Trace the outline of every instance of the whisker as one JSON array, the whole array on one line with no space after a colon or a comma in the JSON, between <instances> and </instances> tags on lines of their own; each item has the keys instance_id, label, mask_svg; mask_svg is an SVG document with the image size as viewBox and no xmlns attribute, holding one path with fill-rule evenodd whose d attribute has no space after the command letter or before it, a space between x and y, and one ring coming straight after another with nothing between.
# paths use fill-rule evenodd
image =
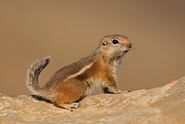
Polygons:
<instances>
[{"instance_id":1,"label":"whisker","mask_svg":"<svg viewBox=\"0 0 185 124\"><path fill-rule=\"evenodd\" d=\"M139 59L138 55L136 53L136 49L133 48L130 52L134 55L134 60L135 58L137 62Z\"/></svg>"}]
</instances>

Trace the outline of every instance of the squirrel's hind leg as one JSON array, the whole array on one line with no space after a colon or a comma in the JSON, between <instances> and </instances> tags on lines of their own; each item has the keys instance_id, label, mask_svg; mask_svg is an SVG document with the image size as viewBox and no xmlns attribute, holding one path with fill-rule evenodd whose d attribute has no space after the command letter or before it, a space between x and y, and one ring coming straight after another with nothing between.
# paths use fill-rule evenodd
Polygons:
<instances>
[{"instance_id":1,"label":"squirrel's hind leg","mask_svg":"<svg viewBox=\"0 0 185 124\"><path fill-rule=\"evenodd\" d=\"M72 112L74 111L72 110L79 108L80 107L80 103L75 103L67 104L61 103L63 104L59 103L61 104L57 103L54 103L55 106L68 110Z\"/></svg>"}]
</instances>

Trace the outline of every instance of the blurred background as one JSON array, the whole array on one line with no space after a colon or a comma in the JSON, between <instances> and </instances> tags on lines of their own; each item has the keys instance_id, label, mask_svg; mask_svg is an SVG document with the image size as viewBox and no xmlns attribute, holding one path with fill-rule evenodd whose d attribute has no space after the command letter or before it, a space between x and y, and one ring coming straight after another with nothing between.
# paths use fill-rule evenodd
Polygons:
<instances>
[{"instance_id":1,"label":"blurred background","mask_svg":"<svg viewBox=\"0 0 185 124\"><path fill-rule=\"evenodd\" d=\"M28 0L0 0L0 55L1 59L0 64L0 92L13 96L21 94L29 94L29 92L25 85L25 77L27 69L33 61L44 56L51 55L52 57L52 62L43 72L40 77L40 82L41 86L45 83L54 72L63 66L71 63L83 57L88 55L95 50L100 40L104 35L117 33L126 35L134 45L133 49L125 56L119 72L119 83L122 90L128 90L147 89L164 85L172 80L185 76L185 4L185 0L87 0Z\"/></svg>"}]
</instances>

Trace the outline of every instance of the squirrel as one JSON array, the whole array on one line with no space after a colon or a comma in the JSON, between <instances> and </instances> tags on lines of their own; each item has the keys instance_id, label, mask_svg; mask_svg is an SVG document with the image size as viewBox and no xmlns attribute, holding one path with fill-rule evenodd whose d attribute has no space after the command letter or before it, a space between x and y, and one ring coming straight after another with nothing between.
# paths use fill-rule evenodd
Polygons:
<instances>
[{"instance_id":1,"label":"squirrel","mask_svg":"<svg viewBox=\"0 0 185 124\"><path fill-rule=\"evenodd\" d=\"M123 56L131 49L132 45L126 36L119 34L114 34L112 35L108 35L104 37L101 41L99 46L93 53L86 57L82 58L78 61L64 67L58 70L47 82L42 88L38 84L38 79L39 75L43 69L47 66L51 59L50 56L42 58L33 63L28 70L26 82L28 89L36 96L40 97L49 101L56 106L65 109L72 111L80 106L80 101L87 96L90 95L94 88L101 88L104 93L118 94L123 92L119 89L117 81L117 69L121 62Z\"/></svg>"}]
</instances>

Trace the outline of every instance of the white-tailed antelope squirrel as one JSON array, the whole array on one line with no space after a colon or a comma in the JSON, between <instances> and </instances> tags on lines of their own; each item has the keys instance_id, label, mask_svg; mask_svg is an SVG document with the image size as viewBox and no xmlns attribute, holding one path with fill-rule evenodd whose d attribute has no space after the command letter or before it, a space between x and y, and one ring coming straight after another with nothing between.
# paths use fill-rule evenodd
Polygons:
<instances>
[{"instance_id":1,"label":"white-tailed antelope squirrel","mask_svg":"<svg viewBox=\"0 0 185 124\"><path fill-rule=\"evenodd\" d=\"M88 56L83 58L78 61L64 67L58 70L49 80L45 85L46 86L40 87L38 84L38 78L41 71L47 66L50 61L50 57L47 57L40 59L31 65L31 66L28 70L26 84L30 91L35 95L43 98L49 101L55 105L62 108L71 110L80 107L78 102L88 95L90 95L92 90L96 87L100 87L106 93L111 93L115 94L123 92L118 88L117 76L116 78L117 69L122 57L129 51L132 46L129 42L127 37L123 35L117 34L112 35L108 35L103 38L99 46L95 52Z\"/></svg>"}]
</instances>

